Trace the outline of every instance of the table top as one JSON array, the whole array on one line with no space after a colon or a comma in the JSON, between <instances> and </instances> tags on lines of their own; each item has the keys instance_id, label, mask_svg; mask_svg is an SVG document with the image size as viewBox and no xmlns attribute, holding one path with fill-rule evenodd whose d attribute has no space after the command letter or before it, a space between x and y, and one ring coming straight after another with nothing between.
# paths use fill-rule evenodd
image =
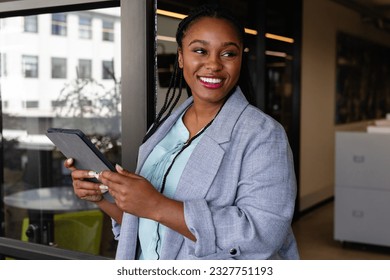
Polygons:
<instances>
[{"instance_id":1,"label":"table top","mask_svg":"<svg viewBox=\"0 0 390 280\"><path fill-rule=\"evenodd\" d=\"M4 197L4 203L9 206L31 210L50 211L63 212L85 210L95 209L98 208L96 204L80 199L75 195L72 186L54 186L56 187L39 188L18 192Z\"/></svg>"}]
</instances>

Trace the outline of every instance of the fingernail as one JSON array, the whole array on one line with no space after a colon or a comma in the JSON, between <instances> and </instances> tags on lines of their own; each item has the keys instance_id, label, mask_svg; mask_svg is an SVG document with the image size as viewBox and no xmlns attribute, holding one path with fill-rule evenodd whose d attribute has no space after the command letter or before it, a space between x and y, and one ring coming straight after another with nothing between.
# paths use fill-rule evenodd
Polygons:
<instances>
[{"instance_id":1,"label":"fingernail","mask_svg":"<svg viewBox=\"0 0 390 280\"><path fill-rule=\"evenodd\" d=\"M104 185L99 185L99 187L101 191L101 193L104 193L108 191L108 186Z\"/></svg>"},{"instance_id":2,"label":"fingernail","mask_svg":"<svg viewBox=\"0 0 390 280\"><path fill-rule=\"evenodd\" d=\"M93 171L89 171L88 174L88 176L97 178L98 180L99 174L100 173Z\"/></svg>"},{"instance_id":3,"label":"fingernail","mask_svg":"<svg viewBox=\"0 0 390 280\"><path fill-rule=\"evenodd\" d=\"M73 160L74 162L73 158L69 158L66 160L67 164L71 165L72 163L73 165Z\"/></svg>"},{"instance_id":4,"label":"fingernail","mask_svg":"<svg viewBox=\"0 0 390 280\"><path fill-rule=\"evenodd\" d=\"M116 164L116 168L121 171L123 171L124 170L122 166L118 164Z\"/></svg>"}]
</instances>

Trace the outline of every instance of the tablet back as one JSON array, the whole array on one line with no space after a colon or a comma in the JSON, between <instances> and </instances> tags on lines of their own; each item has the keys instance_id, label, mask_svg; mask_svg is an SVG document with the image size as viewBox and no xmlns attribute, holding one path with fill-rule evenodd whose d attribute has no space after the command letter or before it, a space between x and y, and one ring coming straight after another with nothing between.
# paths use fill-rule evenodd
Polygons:
<instances>
[{"instance_id":1,"label":"tablet back","mask_svg":"<svg viewBox=\"0 0 390 280\"><path fill-rule=\"evenodd\" d=\"M64 155L67 158L74 158L74 165L77 169L90 170L98 172L105 170L110 170L115 171L114 167L104 156L81 130L75 129L48 128L46 135L56 146Z\"/></svg>"}]
</instances>

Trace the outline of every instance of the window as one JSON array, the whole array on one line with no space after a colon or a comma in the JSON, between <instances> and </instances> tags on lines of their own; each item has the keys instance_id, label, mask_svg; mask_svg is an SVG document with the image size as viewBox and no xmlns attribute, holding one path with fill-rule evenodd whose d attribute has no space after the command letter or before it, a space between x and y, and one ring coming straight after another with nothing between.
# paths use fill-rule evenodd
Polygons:
<instances>
[{"instance_id":1,"label":"window","mask_svg":"<svg viewBox=\"0 0 390 280\"><path fill-rule=\"evenodd\" d=\"M0 84L2 112L2 148L0 152L0 176L3 181L0 187L0 235L9 238L43 244L54 244L59 248L109 257L115 257L115 241L112 236L110 227L102 227L101 213L91 203L85 203L73 195L70 173L63 166L64 157L49 141L45 134L49 127L80 128L112 162L121 162L122 146L121 140L122 126L121 85L121 42L120 37L108 44L101 39L102 19L113 20L116 32L120 30L121 15L119 7L101 9L99 4L90 4L91 0L80 0L89 3L79 10L75 4L78 0L55 1L25 1L31 4L14 4L21 9L19 17L16 12L10 18L0 18L0 63L1 73ZM116 69L116 80L103 80L101 72L103 60L114 60ZM38 33L25 33L25 24L30 27L33 17L25 19L26 12L30 14L36 12L39 22ZM12 206L21 194L35 194L36 201L29 200L28 205ZM55 205L66 205L67 209L58 213L56 209L44 202L48 194L56 200ZM82 236L86 223L93 232ZM29 225L35 228L27 237L26 230ZM119 6L119 1L103 1ZM0 10L9 3L4 3L0 0ZM97 24L97 36L93 35L95 23ZM73 225L77 225L77 229L68 227L70 221ZM38 2L36 9L30 9L35 4L29 2ZM48 13L55 8L57 13ZM83 38L90 36L94 41ZM90 6L97 9L86 10ZM100 215L96 220L92 215ZM35 202L36 208L30 208ZM62 195L55 195L58 190ZM78 209L72 209L75 204Z\"/></svg>"},{"instance_id":2,"label":"window","mask_svg":"<svg viewBox=\"0 0 390 280\"><path fill-rule=\"evenodd\" d=\"M26 78L38 78L38 56L34 56L24 55L22 57L22 68L23 76Z\"/></svg>"},{"instance_id":3,"label":"window","mask_svg":"<svg viewBox=\"0 0 390 280\"><path fill-rule=\"evenodd\" d=\"M28 16L24 17L24 32L37 33L38 31L38 16L34 15L30 16Z\"/></svg>"},{"instance_id":4,"label":"window","mask_svg":"<svg viewBox=\"0 0 390 280\"><path fill-rule=\"evenodd\" d=\"M3 76L7 76L7 54L5 53L0 53L0 77Z\"/></svg>"},{"instance_id":5,"label":"window","mask_svg":"<svg viewBox=\"0 0 390 280\"><path fill-rule=\"evenodd\" d=\"M114 23L113 21L103 20L103 33L102 35L103 41L114 41Z\"/></svg>"},{"instance_id":6,"label":"window","mask_svg":"<svg viewBox=\"0 0 390 280\"><path fill-rule=\"evenodd\" d=\"M55 35L66 36L67 34L67 15L63 13L59 13L55 14L52 14L52 34Z\"/></svg>"},{"instance_id":7,"label":"window","mask_svg":"<svg viewBox=\"0 0 390 280\"><path fill-rule=\"evenodd\" d=\"M51 57L51 62L52 78L58 78L65 79L67 76L67 62L66 58L59 58L53 57L52 59Z\"/></svg>"},{"instance_id":8,"label":"window","mask_svg":"<svg viewBox=\"0 0 390 280\"><path fill-rule=\"evenodd\" d=\"M56 100L52 100L54 101L51 101L51 106L54 107L62 107L66 106L66 101L64 100L59 100L61 101Z\"/></svg>"},{"instance_id":9,"label":"window","mask_svg":"<svg viewBox=\"0 0 390 280\"><path fill-rule=\"evenodd\" d=\"M83 79L91 79L92 77L92 61L88 59L79 59L78 70L78 78Z\"/></svg>"},{"instance_id":10,"label":"window","mask_svg":"<svg viewBox=\"0 0 390 280\"><path fill-rule=\"evenodd\" d=\"M102 74L103 72L102 78L105 79L111 79L113 78L115 73L114 72L114 65L112 60L108 61L103 61L102 64Z\"/></svg>"},{"instance_id":11,"label":"window","mask_svg":"<svg viewBox=\"0 0 390 280\"><path fill-rule=\"evenodd\" d=\"M39 101L26 101L25 104L25 108L30 109L34 108L38 108L39 106Z\"/></svg>"},{"instance_id":12,"label":"window","mask_svg":"<svg viewBox=\"0 0 390 280\"><path fill-rule=\"evenodd\" d=\"M92 18L90 17L80 15L79 18L79 38L84 39L91 39L92 37Z\"/></svg>"},{"instance_id":13,"label":"window","mask_svg":"<svg viewBox=\"0 0 390 280\"><path fill-rule=\"evenodd\" d=\"M7 59L6 53L0 53L0 77L2 77L3 75L3 77L7 76L7 70L6 65L7 67L6 63Z\"/></svg>"}]
</instances>

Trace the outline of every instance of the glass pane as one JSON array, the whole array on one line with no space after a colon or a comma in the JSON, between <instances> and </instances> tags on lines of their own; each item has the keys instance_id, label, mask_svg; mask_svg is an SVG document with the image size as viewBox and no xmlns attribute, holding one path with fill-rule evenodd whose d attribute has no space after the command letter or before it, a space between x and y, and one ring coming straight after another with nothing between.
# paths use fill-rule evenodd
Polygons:
<instances>
[{"instance_id":1,"label":"glass pane","mask_svg":"<svg viewBox=\"0 0 390 280\"><path fill-rule=\"evenodd\" d=\"M55 35L66 36L67 34L67 14L61 13L57 14L53 14L52 17L52 34Z\"/></svg>"},{"instance_id":2,"label":"glass pane","mask_svg":"<svg viewBox=\"0 0 390 280\"><path fill-rule=\"evenodd\" d=\"M67 70L66 62L67 62L66 58L53 58L51 59L52 63L52 78L66 78Z\"/></svg>"},{"instance_id":3,"label":"glass pane","mask_svg":"<svg viewBox=\"0 0 390 280\"><path fill-rule=\"evenodd\" d=\"M88 16L79 15L79 37L85 39L91 39L92 37L92 18Z\"/></svg>"},{"instance_id":4,"label":"glass pane","mask_svg":"<svg viewBox=\"0 0 390 280\"><path fill-rule=\"evenodd\" d=\"M0 86L2 113L2 140L4 149L1 160L4 166L4 180L1 185L1 190L4 195L5 237L50 245L73 250L113 257L116 245L111 230L111 220L92 204L75 197L69 172L63 166L64 157L44 134L49 127L81 129L105 155L113 164L121 162L121 107L120 82L121 78L120 35L120 8L111 8L58 14L43 14L35 16L41 27L34 33L25 33L24 25L31 17L14 17L0 19L0 62L1 66ZM90 40L80 39L78 31L81 25L90 28L91 33L102 34L103 20L111 18L112 26L110 33L118 39L108 44L103 42L100 36L93 36ZM86 13L89 17L89 22L79 19ZM108 75L104 71L102 65L107 65Z\"/></svg>"},{"instance_id":5,"label":"glass pane","mask_svg":"<svg viewBox=\"0 0 390 280\"><path fill-rule=\"evenodd\" d=\"M92 60L88 59L79 59L78 72L78 77L81 79L91 79L92 77Z\"/></svg>"},{"instance_id":6,"label":"glass pane","mask_svg":"<svg viewBox=\"0 0 390 280\"><path fill-rule=\"evenodd\" d=\"M104 20L103 23L103 34L102 32L103 41L114 41L114 22L106 20Z\"/></svg>"},{"instance_id":7,"label":"glass pane","mask_svg":"<svg viewBox=\"0 0 390 280\"><path fill-rule=\"evenodd\" d=\"M35 33L38 32L38 18L35 14L34 16L26 16L24 19L24 31L27 32Z\"/></svg>"},{"instance_id":8,"label":"glass pane","mask_svg":"<svg viewBox=\"0 0 390 280\"><path fill-rule=\"evenodd\" d=\"M156 112L159 112L164 102L165 97L167 92L170 80L172 74L174 69L174 65L176 57L177 47L175 36L176 30L178 25L181 20L177 18L168 16L162 15L158 12L157 19L158 24L157 29L157 95ZM184 89L179 103L180 104L187 98L187 94Z\"/></svg>"},{"instance_id":9,"label":"glass pane","mask_svg":"<svg viewBox=\"0 0 390 280\"><path fill-rule=\"evenodd\" d=\"M38 56L23 55L22 58L22 68L23 76L26 78L37 78L38 76Z\"/></svg>"}]
</instances>

